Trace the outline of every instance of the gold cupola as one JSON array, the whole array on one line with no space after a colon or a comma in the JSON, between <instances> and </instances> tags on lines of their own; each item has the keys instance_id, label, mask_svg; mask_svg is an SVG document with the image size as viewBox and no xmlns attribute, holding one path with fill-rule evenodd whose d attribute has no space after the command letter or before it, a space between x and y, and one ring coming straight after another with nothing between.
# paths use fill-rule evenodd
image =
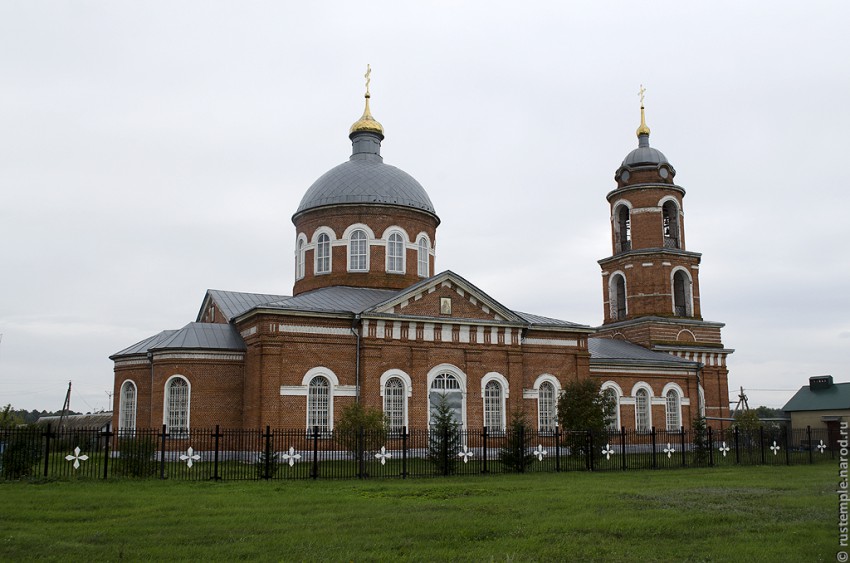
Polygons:
<instances>
[{"instance_id":1,"label":"gold cupola","mask_svg":"<svg viewBox=\"0 0 850 563\"><path fill-rule=\"evenodd\" d=\"M350 129L350 136L361 132L377 134L383 139L384 133L383 127L371 114L369 102L371 97L369 89L371 69L367 64L367 71L365 75L366 81L365 104L364 112L358 121L353 124Z\"/></svg>"},{"instance_id":2,"label":"gold cupola","mask_svg":"<svg viewBox=\"0 0 850 563\"><path fill-rule=\"evenodd\" d=\"M640 98L640 102L641 122L636 132L637 136L640 138L641 135L649 136L650 130L646 123L645 118L644 98L645 88L641 85L639 93Z\"/></svg>"}]
</instances>

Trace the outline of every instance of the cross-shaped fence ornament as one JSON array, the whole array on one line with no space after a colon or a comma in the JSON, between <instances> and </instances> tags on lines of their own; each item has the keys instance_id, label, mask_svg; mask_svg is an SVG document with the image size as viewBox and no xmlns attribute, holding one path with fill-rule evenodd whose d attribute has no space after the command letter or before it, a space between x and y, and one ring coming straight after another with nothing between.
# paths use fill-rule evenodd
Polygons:
<instances>
[{"instance_id":1,"label":"cross-shaped fence ornament","mask_svg":"<svg viewBox=\"0 0 850 563\"><path fill-rule=\"evenodd\" d=\"M823 441L821 439L819 444L815 446L818 449L822 455L827 447L827 446Z\"/></svg>"},{"instance_id":2,"label":"cross-shaped fence ornament","mask_svg":"<svg viewBox=\"0 0 850 563\"><path fill-rule=\"evenodd\" d=\"M382 445L380 452L375 454L375 459L380 459L381 465L385 465L386 461L387 458L391 458L392 454L388 452L386 452L386 447Z\"/></svg>"},{"instance_id":3,"label":"cross-shaped fence ornament","mask_svg":"<svg viewBox=\"0 0 850 563\"><path fill-rule=\"evenodd\" d=\"M64 457L68 461L72 461L74 462L73 466L76 471L80 466L80 461L86 461L89 459L86 454L80 455L81 450L79 447L75 447L74 451L75 452Z\"/></svg>"},{"instance_id":4,"label":"cross-shaped fence ornament","mask_svg":"<svg viewBox=\"0 0 850 563\"><path fill-rule=\"evenodd\" d=\"M606 456L606 460L610 460L610 457L616 453L610 445L611 444L607 443L606 444L604 449L603 447L602 454Z\"/></svg>"},{"instance_id":5,"label":"cross-shaped fence ornament","mask_svg":"<svg viewBox=\"0 0 850 563\"><path fill-rule=\"evenodd\" d=\"M281 457L282 460L288 463L289 466L292 467L296 461L301 459L301 455L296 453L294 447L290 447L287 453L282 454Z\"/></svg>"},{"instance_id":6,"label":"cross-shaped fence ornament","mask_svg":"<svg viewBox=\"0 0 850 563\"><path fill-rule=\"evenodd\" d=\"M192 467L195 461L199 461L202 457L200 455L195 453L192 447L190 446L185 454L181 454L179 458L181 461L185 461L187 463L187 467L190 468Z\"/></svg>"},{"instance_id":7,"label":"cross-shaped fence ornament","mask_svg":"<svg viewBox=\"0 0 850 563\"><path fill-rule=\"evenodd\" d=\"M537 457L539 461L543 461L544 455L545 457L548 453L547 451L543 449L542 445L539 444L537 448L537 449L532 452L533 455L537 456Z\"/></svg>"},{"instance_id":8,"label":"cross-shaped fence ornament","mask_svg":"<svg viewBox=\"0 0 850 563\"><path fill-rule=\"evenodd\" d=\"M463 451L462 451L458 453L458 457L464 458L463 459L463 463L468 463L469 458L473 456L473 452L468 450L468 448L465 444L462 448Z\"/></svg>"},{"instance_id":9,"label":"cross-shaped fence ornament","mask_svg":"<svg viewBox=\"0 0 850 563\"><path fill-rule=\"evenodd\" d=\"M730 450L725 441L724 441L720 447L718 448L721 453L722 453L723 457L726 457L727 454Z\"/></svg>"},{"instance_id":10,"label":"cross-shaped fence ornament","mask_svg":"<svg viewBox=\"0 0 850 563\"><path fill-rule=\"evenodd\" d=\"M775 440L774 439L772 446L768 449L772 450L773 454L776 456L781 448L777 444Z\"/></svg>"},{"instance_id":11,"label":"cross-shaped fence ornament","mask_svg":"<svg viewBox=\"0 0 850 563\"><path fill-rule=\"evenodd\" d=\"M668 459L670 459L672 455L672 453L675 453L675 448L670 444L672 443L668 443L666 448L662 451L667 454Z\"/></svg>"}]
</instances>

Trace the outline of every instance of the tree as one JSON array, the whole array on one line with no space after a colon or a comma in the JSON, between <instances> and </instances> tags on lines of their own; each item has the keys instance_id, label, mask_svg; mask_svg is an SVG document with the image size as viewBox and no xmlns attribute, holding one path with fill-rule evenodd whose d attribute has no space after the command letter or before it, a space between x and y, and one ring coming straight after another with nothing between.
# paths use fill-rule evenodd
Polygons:
<instances>
[{"instance_id":1,"label":"tree","mask_svg":"<svg viewBox=\"0 0 850 563\"><path fill-rule=\"evenodd\" d=\"M516 472L524 472L527 467L532 463L534 456L530 451L532 446L533 436L528 424L525 412L520 409L516 409L511 415L511 419L508 432L504 446L500 449L499 456L500 461L508 468Z\"/></svg>"},{"instance_id":2,"label":"tree","mask_svg":"<svg viewBox=\"0 0 850 563\"><path fill-rule=\"evenodd\" d=\"M377 450L386 443L387 435L387 423L383 412L377 409L365 407L360 403L353 403L343 408L339 419L335 425L334 436L337 442L347 450L357 456L365 452Z\"/></svg>"},{"instance_id":3,"label":"tree","mask_svg":"<svg viewBox=\"0 0 850 563\"><path fill-rule=\"evenodd\" d=\"M697 416L692 423L692 433L694 452L694 462L699 465L704 464L709 459L709 455L712 445L709 440L707 425L706 420L703 416Z\"/></svg>"},{"instance_id":4,"label":"tree","mask_svg":"<svg viewBox=\"0 0 850 563\"><path fill-rule=\"evenodd\" d=\"M615 411L615 403L610 397L600 392L600 387L598 383L590 379L572 380L565 385L558 399L558 418L561 428L565 430L590 431L596 434L604 433L614 419Z\"/></svg>"},{"instance_id":5,"label":"tree","mask_svg":"<svg viewBox=\"0 0 850 563\"><path fill-rule=\"evenodd\" d=\"M18 415L16 411L12 409L11 404L8 404L0 410L0 429L13 428L24 424L24 420Z\"/></svg>"},{"instance_id":6,"label":"tree","mask_svg":"<svg viewBox=\"0 0 850 563\"><path fill-rule=\"evenodd\" d=\"M458 462L458 455L461 445L461 436L459 427L455 420L454 411L449 405L445 395L441 395L435 410L432 415L429 444L429 459L437 468L439 472L445 475L454 473Z\"/></svg>"}]
</instances>

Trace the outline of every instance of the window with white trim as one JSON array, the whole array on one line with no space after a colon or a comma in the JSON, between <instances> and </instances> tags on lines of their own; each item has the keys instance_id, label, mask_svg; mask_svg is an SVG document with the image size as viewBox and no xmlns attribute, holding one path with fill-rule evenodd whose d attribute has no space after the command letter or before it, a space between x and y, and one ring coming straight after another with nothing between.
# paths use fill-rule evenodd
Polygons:
<instances>
[{"instance_id":1,"label":"window with white trim","mask_svg":"<svg viewBox=\"0 0 850 563\"><path fill-rule=\"evenodd\" d=\"M296 279L302 279L305 275L305 240L299 240L297 245L296 266Z\"/></svg>"},{"instance_id":2,"label":"window with white trim","mask_svg":"<svg viewBox=\"0 0 850 563\"><path fill-rule=\"evenodd\" d=\"M331 419L330 384L327 378L323 376L314 376L308 386L307 402L308 420L307 418L308 431L312 431L317 427L319 432L328 432L331 428Z\"/></svg>"},{"instance_id":3,"label":"window with white trim","mask_svg":"<svg viewBox=\"0 0 850 563\"><path fill-rule=\"evenodd\" d=\"M189 429L189 410L190 388L187 380L179 375L170 379L167 384L165 396L165 415L164 417L168 434L172 437L187 437Z\"/></svg>"},{"instance_id":4,"label":"window with white trim","mask_svg":"<svg viewBox=\"0 0 850 563\"><path fill-rule=\"evenodd\" d=\"M619 408L619 396L616 390L611 387L609 387L603 390L604 395L611 401L614 406L614 411L612 416L608 423L608 429L611 431L616 431L620 430L620 426L619 419L620 421Z\"/></svg>"},{"instance_id":5,"label":"window with white trim","mask_svg":"<svg viewBox=\"0 0 850 563\"><path fill-rule=\"evenodd\" d=\"M492 380L486 383L484 391L484 426L488 428L488 432L500 432L504 430L504 396L501 384L497 381Z\"/></svg>"},{"instance_id":6,"label":"window with white trim","mask_svg":"<svg viewBox=\"0 0 850 563\"><path fill-rule=\"evenodd\" d=\"M681 427L681 413L680 404L681 404L678 392L671 388L666 394L666 425L667 431L680 431Z\"/></svg>"},{"instance_id":7,"label":"window with white trim","mask_svg":"<svg viewBox=\"0 0 850 563\"><path fill-rule=\"evenodd\" d=\"M538 391L538 424L540 432L554 432L557 422L556 399L555 386L549 381L545 381L540 384Z\"/></svg>"},{"instance_id":8,"label":"window with white trim","mask_svg":"<svg viewBox=\"0 0 850 563\"><path fill-rule=\"evenodd\" d=\"M681 317L692 316L690 304L690 278L681 270L674 272L673 280L674 314Z\"/></svg>"},{"instance_id":9,"label":"window with white trim","mask_svg":"<svg viewBox=\"0 0 850 563\"><path fill-rule=\"evenodd\" d=\"M430 410L430 415L432 423L436 412L443 401L452 412L452 416L455 423L459 425L463 425L463 390L459 381L453 374L447 372L443 372L436 375L431 385L429 394Z\"/></svg>"},{"instance_id":10,"label":"window with white trim","mask_svg":"<svg viewBox=\"0 0 850 563\"><path fill-rule=\"evenodd\" d=\"M429 276L429 243L425 236L419 237L418 246L417 262L418 266L418 276L426 278Z\"/></svg>"},{"instance_id":11,"label":"window with white trim","mask_svg":"<svg viewBox=\"0 0 850 563\"><path fill-rule=\"evenodd\" d=\"M677 249L682 247L679 234L679 210L676 203L669 200L662 205L663 219L663 227L664 247Z\"/></svg>"},{"instance_id":12,"label":"window with white trim","mask_svg":"<svg viewBox=\"0 0 850 563\"><path fill-rule=\"evenodd\" d=\"M641 388L636 391L635 398L635 429L640 432L645 432L650 430L649 395L646 389Z\"/></svg>"},{"instance_id":13,"label":"window with white trim","mask_svg":"<svg viewBox=\"0 0 850 563\"><path fill-rule=\"evenodd\" d=\"M612 320L625 320L627 313L626 297L625 280L623 275L616 273L611 279L610 297L611 305L610 309Z\"/></svg>"},{"instance_id":14,"label":"window with white trim","mask_svg":"<svg viewBox=\"0 0 850 563\"><path fill-rule=\"evenodd\" d=\"M316 266L315 270L316 274L325 274L331 272L331 256L330 237L325 233L321 233L317 239L316 248Z\"/></svg>"},{"instance_id":15,"label":"window with white trim","mask_svg":"<svg viewBox=\"0 0 850 563\"><path fill-rule=\"evenodd\" d=\"M368 239L366 233L359 229L352 232L349 238L349 246L348 250L349 256L349 271L367 271L368 267L367 255L368 251Z\"/></svg>"},{"instance_id":16,"label":"window with white trim","mask_svg":"<svg viewBox=\"0 0 850 563\"><path fill-rule=\"evenodd\" d=\"M405 426L406 392L404 382L399 377L391 377L386 382L384 388L384 412L387 422L388 430L393 434L401 434Z\"/></svg>"},{"instance_id":17,"label":"window with white trim","mask_svg":"<svg viewBox=\"0 0 850 563\"><path fill-rule=\"evenodd\" d=\"M128 380L123 383L120 391L119 422L119 434L131 434L135 430L136 422L137 389L133 382Z\"/></svg>"},{"instance_id":18,"label":"window with white trim","mask_svg":"<svg viewBox=\"0 0 850 563\"><path fill-rule=\"evenodd\" d=\"M404 273L404 242L401 234L394 232L389 237L387 242L386 271L389 273Z\"/></svg>"},{"instance_id":19,"label":"window with white trim","mask_svg":"<svg viewBox=\"0 0 850 563\"><path fill-rule=\"evenodd\" d=\"M615 211L616 225L616 246L617 254L631 250L631 236L630 209L625 205L619 205Z\"/></svg>"}]
</instances>

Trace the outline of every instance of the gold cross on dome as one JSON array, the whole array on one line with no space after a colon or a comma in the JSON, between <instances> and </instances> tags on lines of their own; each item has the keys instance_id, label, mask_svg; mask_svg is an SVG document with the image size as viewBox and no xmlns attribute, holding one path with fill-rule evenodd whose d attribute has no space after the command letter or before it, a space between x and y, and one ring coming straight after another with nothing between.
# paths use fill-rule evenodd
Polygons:
<instances>
[{"instance_id":1,"label":"gold cross on dome","mask_svg":"<svg viewBox=\"0 0 850 563\"><path fill-rule=\"evenodd\" d=\"M364 76L366 80L366 95L368 96L370 95L369 88L370 84L370 80L371 68L369 64L367 64L367 70Z\"/></svg>"},{"instance_id":2,"label":"gold cross on dome","mask_svg":"<svg viewBox=\"0 0 850 563\"><path fill-rule=\"evenodd\" d=\"M642 107L644 103L644 97L646 90L641 83L640 87L639 94L641 105Z\"/></svg>"}]
</instances>

